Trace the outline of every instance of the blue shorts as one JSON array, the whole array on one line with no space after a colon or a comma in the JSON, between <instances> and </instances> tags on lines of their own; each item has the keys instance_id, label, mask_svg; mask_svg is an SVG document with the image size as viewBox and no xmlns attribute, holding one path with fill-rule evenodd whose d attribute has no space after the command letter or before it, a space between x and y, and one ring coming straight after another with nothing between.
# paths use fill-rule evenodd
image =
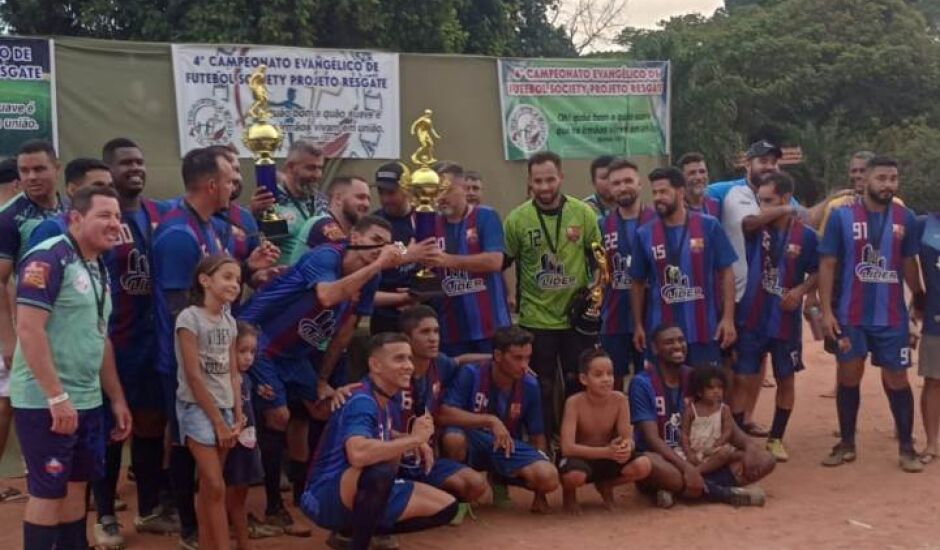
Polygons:
<instances>
[{"instance_id":1,"label":"blue shorts","mask_svg":"<svg viewBox=\"0 0 940 550\"><path fill-rule=\"evenodd\" d=\"M479 340L473 340L448 343L440 343L440 351L444 354L450 357L455 357L466 354L493 354L492 339L481 339Z\"/></svg>"},{"instance_id":2,"label":"blue shorts","mask_svg":"<svg viewBox=\"0 0 940 550\"><path fill-rule=\"evenodd\" d=\"M62 435L51 432L52 418L49 409L14 409L14 420L16 432L27 469L27 490L32 497L50 499L61 499L66 496L68 482L86 482L98 480L104 473L106 435L103 428L104 411L100 407L78 412L78 428L72 435Z\"/></svg>"},{"instance_id":3,"label":"blue shorts","mask_svg":"<svg viewBox=\"0 0 940 550\"><path fill-rule=\"evenodd\" d=\"M260 356L248 372L256 389L263 384L270 386L274 392L274 396L272 400L256 399L259 409L264 410L286 406L289 401L304 400L313 402L317 401L317 392L318 376L311 363L305 359L272 359Z\"/></svg>"},{"instance_id":4,"label":"blue shorts","mask_svg":"<svg viewBox=\"0 0 940 550\"><path fill-rule=\"evenodd\" d=\"M430 472L425 473L423 468L419 466L408 465L403 462L399 467L398 476L403 479L411 481L424 483L437 488L442 488L443 483L461 470L468 467L458 462L444 458L438 458L435 461Z\"/></svg>"},{"instance_id":5,"label":"blue shorts","mask_svg":"<svg viewBox=\"0 0 940 550\"><path fill-rule=\"evenodd\" d=\"M759 374L762 361L766 354L770 354L775 379L785 379L804 369L801 358L802 346L800 341L794 342L757 335L752 332L739 332L737 344L737 360L734 365L734 374L745 375L755 375Z\"/></svg>"},{"instance_id":6,"label":"blue shorts","mask_svg":"<svg viewBox=\"0 0 940 550\"><path fill-rule=\"evenodd\" d=\"M323 528L333 531L349 531L352 527L353 512L342 503L340 488L342 473L331 479L317 481L309 484L301 498L301 509L314 523ZM379 531L389 532L406 509L414 488L414 482L409 480L397 479L393 483L390 496L383 515L378 526Z\"/></svg>"},{"instance_id":7,"label":"blue shorts","mask_svg":"<svg viewBox=\"0 0 940 550\"><path fill-rule=\"evenodd\" d=\"M603 335L599 337L601 346L605 352L609 354L613 363L615 376L625 376L631 373L635 374L642 371L644 364L643 354L637 351L632 342L633 334L613 334Z\"/></svg>"},{"instance_id":8,"label":"blue shorts","mask_svg":"<svg viewBox=\"0 0 940 550\"><path fill-rule=\"evenodd\" d=\"M179 425L179 441L185 443L188 437L197 443L207 446L216 446L217 440L211 420L198 403L181 401L177 400L176 405L176 414ZM234 422L233 409L219 409L223 419L228 426L232 426Z\"/></svg>"},{"instance_id":9,"label":"blue shorts","mask_svg":"<svg viewBox=\"0 0 940 550\"><path fill-rule=\"evenodd\" d=\"M539 461L549 461L547 455L523 441L514 438L514 449L508 459L502 449L498 450L493 450L493 434L487 431L478 429L465 430L468 444L467 459L468 464L475 469L487 471L503 477L512 482L519 470Z\"/></svg>"},{"instance_id":10,"label":"blue shorts","mask_svg":"<svg viewBox=\"0 0 940 550\"><path fill-rule=\"evenodd\" d=\"M836 356L838 363L866 357L870 352L872 365L895 371L905 370L911 366L911 349L909 345L909 335L907 323L897 327L864 327L842 326L842 338L847 338L850 344L850 348L846 353L838 352Z\"/></svg>"}]
</instances>

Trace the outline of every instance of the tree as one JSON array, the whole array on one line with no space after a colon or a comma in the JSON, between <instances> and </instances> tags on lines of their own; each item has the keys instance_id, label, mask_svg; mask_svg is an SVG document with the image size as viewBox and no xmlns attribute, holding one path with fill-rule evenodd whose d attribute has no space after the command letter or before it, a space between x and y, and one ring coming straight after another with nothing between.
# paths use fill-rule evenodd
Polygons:
<instances>
[{"instance_id":1,"label":"tree","mask_svg":"<svg viewBox=\"0 0 940 550\"><path fill-rule=\"evenodd\" d=\"M886 128L905 124L909 120L920 116L928 127L940 127L940 114L935 99L940 91L940 46L928 32L922 15L902 0L782 0L757 9L721 11L708 20L694 15L672 19L659 31L627 30L620 39L636 58L672 60L673 149L677 154L695 149L704 151L716 172L730 172L732 161L748 140L773 127L785 141L803 146L806 176L801 188L813 195L845 184L845 161L852 151L873 144L877 135Z\"/></svg>"},{"instance_id":2,"label":"tree","mask_svg":"<svg viewBox=\"0 0 940 550\"><path fill-rule=\"evenodd\" d=\"M0 4L0 17L11 32L19 34L82 36L111 39L156 41L271 44L307 47L375 48L406 52L459 53L531 56L568 56L577 54L564 31L548 24L547 12L555 0L264 0L58 0L7 0Z\"/></svg>"},{"instance_id":3,"label":"tree","mask_svg":"<svg viewBox=\"0 0 940 550\"><path fill-rule=\"evenodd\" d=\"M560 4L553 8L550 20L553 26L565 29L578 54L582 55L603 46L610 46L615 40L617 36L626 26L628 0L571 0Z\"/></svg>"}]
</instances>

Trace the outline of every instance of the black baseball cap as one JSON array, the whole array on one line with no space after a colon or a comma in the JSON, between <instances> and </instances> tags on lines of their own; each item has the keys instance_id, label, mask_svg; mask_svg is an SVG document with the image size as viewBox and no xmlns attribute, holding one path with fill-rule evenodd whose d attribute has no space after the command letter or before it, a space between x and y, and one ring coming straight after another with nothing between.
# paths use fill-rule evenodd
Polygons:
<instances>
[{"instance_id":1,"label":"black baseball cap","mask_svg":"<svg viewBox=\"0 0 940 550\"><path fill-rule=\"evenodd\" d=\"M757 158L772 154L778 159L782 157L782 150L777 146L766 140L761 140L751 144L746 153L746 158L749 159Z\"/></svg>"},{"instance_id":2,"label":"black baseball cap","mask_svg":"<svg viewBox=\"0 0 940 550\"><path fill-rule=\"evenodd\" d=\"M0 164L0 185L8 184L18 180L19 176L15 157L1 161Z\"/></svg>"},{"instance_id":3,"label":"black baseball cap","mask_svg":"<svg viewBox=\"0 0 940 550\"><path fill-rule=\"evenodd\" d=\"M397 162L390 162L379 167L375 174L375 187L387 190L397 190L400 186L400 181L404 171L402 165Z\"/></svg>"}]
</instances>

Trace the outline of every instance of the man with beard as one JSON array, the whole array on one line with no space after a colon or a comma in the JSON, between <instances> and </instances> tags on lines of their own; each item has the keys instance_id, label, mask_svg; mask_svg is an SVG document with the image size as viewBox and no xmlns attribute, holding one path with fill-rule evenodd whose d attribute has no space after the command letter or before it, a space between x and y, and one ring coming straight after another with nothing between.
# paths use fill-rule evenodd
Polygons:
<instances>
[{"instance_id":1,"label":"man with beard","mask_svg":"<svg viewBox=\"0 0 940 550\"><path fill-rule=\"evenodd\" d=\"M451 357L472 353L492 353L492 337L498 329L509 326L511 322L503 279L501 273L504 257L504 238L502 225L497 213L491 207L470 205L467 200L462 167L451 162L440 169L442 177L451 178L451 183L438 200L438 214L435 229L437 246L425 263L435 267L442 282L444 295L435 304L440 316L441 350Z\"/></svg>"},{"instance_id":2,"label":"man with beard","mask_svg":"<svg viewBox=\"0 0 940 550\"><path fill-rule=\"evenodd\" d=\"M369 213L371 198L368 183L362 178L355 176L346 176L342 175L332 178L325 191L329 201L329 209L325 214L317 215L307 220L298 232L298 242L287 264L293 265L309 250L327 242L336 242L345 239L353 225L361 218Z\"/></svg>"},{"instance_id":3,"label":"man with beard","mask_svg":"<svg viewBox=\"0 0 940 550\"><path fill-rule=\"evenodd\" d=\"M88 185L95 185L112 186L112 175L108 166L99 160L90 158L77 158L69 162L65 167L66 195L69 203L77 190ZM30 236L27 246L28 250L46 239L67 233L69 219L68 212L63 212L56 216L44 220L35 228Z\"/></svg>"},{"instance_id":4,"label":"man with beard","mask_svg":"<svg viewBox=\"0 0 940 550\"><path fill-rule=\"evenodd\" d=\"M764 491L757 487L744 487L763 478L773 471L775 464L773 456L736 427L732 428L731 444L736 448L726 466L704 475L680 454L680 422L689 392L690 369L686 366L687 344L683 331L676 325L667 323L656 328L651 337L653 358L644 370L633 378L629 390L630 416L633 427L637 454L648 457L652 465L651 474L636 484L642 493L655 494L657 505L666 509L674 504L674 495L742 506L763 506L765 499Z\"/></svg>"},{"instance_id":5,"label":"man with beard","mask_svg":"<svg viewBox=\"0 0 940 550\"><path fill-rule=\"evenodd\" d=\"M589 263L591 244L600 240L596 214L589 206L579 200L561 193L563 177L561 159L556 153L545 151L533 155L528 161L528 181L534 198L515 208L507 217L504 224L506 254L519 264L519 324L534 335L532 365L538 376L545 420L545 433L549 440L557 433L555 397L555 389L559 366L564 374L564 394L578 392L578 357L583 350L595 345L595 338L583 335L572 328L566 310L575 294L590 282Z\"/></svg>"},{"instance_id":6,"label":"man with beard","mask_svg":"<svg viewBox=\"0 0 940 550\"><path fill-rule=\"evenodd\" d=\"M861 199L832 211L820 244L819 290L823 332L836 343L838 371L837 406L841 440L822 463L827 466L837 466L856 459L855 434L860 398L860 385L866 357L871 354L872 364L882 368L882 382L894 418L899 445L899 464L904 472L921 472L923 468L914 451L912 436L914 411L913 396L907 377L907 370L911 364L907 307L904 301L904 282L912 293L915 317L923 314L924 295L917 263L918 244L915 218L911 212L893 201L898 185L898 164L893 158L877 156L869 160L864 193ZM838 279L840 291L834 304L833 287ZM836 264L842 266L837 274Z\"/></svg>"},{"instance_id":7,"label":"man with beard","mask_svg":"<svg viewBox=\"0 0 940 550\"><path fill-rule=\"evenodd\" d=\"M287 222L288 236L277 239L275 243L281 251L278 264L287 265L295 247L299 245L298 233L308 219L326 212L329 207L328 199L317 189L325 164L325 156L322 150L307 140L298 140L291 144L283 171L283 184L279 183L277 195L273 197L264 187L258 187L252 200L252 210L256 217L260 216L266 208L273 205L278 215Z\"/></svg>"},{"instance_id":8,"label":"man with beard","mask_svg":"<svg viewBox=\"0 0 940 550\"><path fill-rule=\"evenodd\" d=\"M582 200L593 209L599 218L604 217L611 210L617 206L616 201L611 192L609 184L609 164L614 161L615 157L608 155L603 155L594 159L590 166L590 173L592 185L596 191Z\"/></svg>"},{"instance_id":9,"label":"man with beard","mask_svg":"<svg viewBox=\"0 0 940 550\"><path fill-rule=\"evenodd\" d=\"M689 209L710 215L721 220L721 202L705 194L709 183L709 171L704 157L701 153L691 152L682 156L679 160L678 165L687 183L686 204Z\"/></svg>"},{"instance_id":10,"label":"man with beard","mask_svg":"<svg viewBox=\"0 0 940 550\"><path fill-rule=\"evenodd\" d=\"M637 228L654 218L656 213L651 207L642 205L639 201L642 185L637 166L627 159L616 159L609 165L609 178L610 190L618 206L599 221L600 229L611 272L611 285L606 290L601 312L602 320L600 343L610 356L614 366L615 388L619 391L623 390L624 377L637 373L643 366L643 357L633 346L633 317L630 304L631 279L629 274Z\"/></svg>"},{"instance_id":11,"label":"man with beard","mask_svg":"<svg viewBox=\"0 0 940 550\"><path fill-rule=\"evenodd\" d=\"M721 357L721 349L727 349L735 342L733 277L731 266L737 257L718 221L713 217L690 211L685 205L685 179L676 168L659 168L650 173L653 200L658 218L637 229L630 272L632 280L631 309L634 321L634 345L639 351L647 350L646 332L664 323L679 325L689 342L688 362L692 367L707 366L718 367ZM716 275L721 286L716 286Z\"/></svg>"}]
</instances>

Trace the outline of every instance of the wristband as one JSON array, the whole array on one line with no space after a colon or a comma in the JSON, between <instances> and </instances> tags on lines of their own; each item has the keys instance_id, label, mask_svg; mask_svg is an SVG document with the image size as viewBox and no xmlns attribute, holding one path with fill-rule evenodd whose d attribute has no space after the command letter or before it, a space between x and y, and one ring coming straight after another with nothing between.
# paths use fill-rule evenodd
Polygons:
<instances>
[{"instance_id":1,"label":"wristband","mask_svg":"<svg viewBox=\"0 0 940 550\"><path fill-rule=\"evenodd\" d=\"M62 392L62 393L54 397L47 399L47 402L50 407L63 403L69 400L71 398L67 392Z\"/></svg>"}]
</instances>

